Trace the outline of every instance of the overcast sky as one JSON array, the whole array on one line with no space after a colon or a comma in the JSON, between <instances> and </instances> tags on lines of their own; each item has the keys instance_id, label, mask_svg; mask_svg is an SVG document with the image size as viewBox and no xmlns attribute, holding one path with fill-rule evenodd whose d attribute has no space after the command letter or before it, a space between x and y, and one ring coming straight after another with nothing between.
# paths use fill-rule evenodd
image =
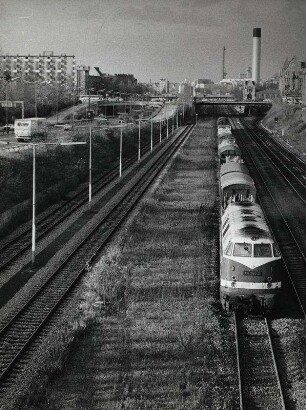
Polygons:
<instances>
[{"instance_id":1,"label":"overcast sky","mask_svg":"<svg viewBox=\"0 0 306 410\"><path fill-rule=\"evenodd\" d=\"M55 0L0 0L0 54L38 54L44 51L52 51L56 54L64 54L75 55L78 63L86 64L92 67L99 66L101 71L111 74L118 73L132 73L140 81L155 81L165 77L172 81L181 81L185 79L206 78L219 82L222 72L222 48L226 46L226 64L227 78L237 78L252 63L252 36L254 27L262 27L261 77L266 79L278 71L285 58L295 55L301 61L306 61L306 0Z\"/></svg>"}]
</instances>

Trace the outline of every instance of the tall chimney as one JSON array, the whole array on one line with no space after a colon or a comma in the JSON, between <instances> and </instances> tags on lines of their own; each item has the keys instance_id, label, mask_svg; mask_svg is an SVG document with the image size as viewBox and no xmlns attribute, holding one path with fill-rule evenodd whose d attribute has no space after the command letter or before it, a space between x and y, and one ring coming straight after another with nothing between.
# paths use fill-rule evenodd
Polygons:
<instances>
[{"instance_id":1,"label":"tall chimney","mask_svg":"<svg viewBox=\"0 0 306 410\"><path fill-rule=\"evenodd\" d=\"M260 68L261 48L261 28L254 28L253 31L253 44L252 65L252 78L256 85L260 84L259 83L260 77Z\"/></svg>"}]
</instances>

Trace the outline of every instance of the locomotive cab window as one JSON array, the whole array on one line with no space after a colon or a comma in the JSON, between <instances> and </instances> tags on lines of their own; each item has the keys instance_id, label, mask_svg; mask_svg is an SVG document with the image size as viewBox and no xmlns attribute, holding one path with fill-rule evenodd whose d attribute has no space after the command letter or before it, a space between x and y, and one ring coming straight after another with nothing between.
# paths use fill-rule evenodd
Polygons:
<instances>
[{"instance_id":1,"label":"locomotive cab window","mask_svg":"<svg viewBox=\"0 0 306 410\"><path fill-rule=\"evenodd\" d=\"M235 243L234 245L234 249L233 256L246 257L251 257L252 255L252 245L249 243Z\"/></svg>"},{"instance_id":2,"label":"locomotive cab window","mask_svg":"<svg viewBox=\"0 0 306 410\"><path fill-rule=\"evenodd\" d=\"M254 244L254 257L272 257L272 253L271 246L270 244Z\"/></svg>"},{"instance_id":3,"label":"locomotive cab window","mask_svg":"<svg viewBox=\"0 0 306 410\"><path fill-rule=\"evenodd\" d=\"M273 251L274 257L280 257L281 255L280 256L280 251L276 243L273 243Z\"/></svg>"},{"instance_id":4,"label":"locomotive cab window","mask_svg":"<svg viewBox=\"0 0 306 410\"><path fill-rule=\"evenodd\" d=\"M232 253L233 243L231 242L230 241L226 249L225 253L227 256L231 256Z\"/></svg>"}]
</instances>

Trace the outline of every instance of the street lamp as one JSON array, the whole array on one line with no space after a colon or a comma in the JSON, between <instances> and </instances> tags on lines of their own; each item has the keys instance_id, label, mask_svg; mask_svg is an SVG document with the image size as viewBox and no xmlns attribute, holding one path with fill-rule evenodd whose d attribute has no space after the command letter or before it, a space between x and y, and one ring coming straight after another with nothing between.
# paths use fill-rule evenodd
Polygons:
<instances>
[{"instance_id":1,"label":"street lamp","mask_svg":"<svg viewBox=\"0 0 306 410\"><path fill-rule=\"evenodd\" d=\"M160 115L160 144L162 140L162 127L161 114Z\"/></svg>"},{"instance_id":2,"label":"street lamp","mask_svg":"<svg viewBox=\"0 0 306 410\"><path fill-rule=\"evenodd\" d=\"M56 96L57 94L56 105L56 124L58 124L59 104L59 83L57 80L57 85L56 92L57 90Z\"/></svg>"},{"instance_id":3,"label":"street lamp","mask_svg":"<svg viewBox=\"0 0 306 410\"><path fill-rule=\"evenodd\" d=\"M197 121L198 115L196 112L196 124L197 126Z\"/></svg>"},{"instance_id":4,"label":"street lamp","mask_svg":"<svg viewBox=\"0 0 306 410\"><path fill-rule=\"evenodd\" d=\"M174 132L174 117L172 114L172 135Z\"/></svg>"},{"instance_id":5,"label":"street lamp","mask_svg":"<svg viewBox=\"0 0 306 410\"><path fill-rule=\"evenodd\" d=\"M151 140L150 149L152 153L153 147L153 124L152 117L150 121L151 123Z\"/></svg>"},{"instance_id":6,"label":"street lamp","mask_svg":"<svg viewBox=\"0 0 306 410\"><path fill-rule=\"evenodd\" d=\"M141 140L141 119L142 115L139 115L139 127L138 142L138 162L140 162L141 152L141 144L140 146Z\"/></svg>"},{"instance_id":7,"label":"street lamp","mask_svg":"<svg viewBox=\"0 0 306 410\"><path fill-rule=\"evenodd\" d=\"M122 131L123 133L122 129L122 125L123 121L121 119L120 121L120 152L119 157L120 155L119 162L119 177L123 176L122 175Z\"/></svg>"},{"instance_id":8,"label":"street lamp","mask_svg":"<svg viewBox=\"0 0 306 410\"><path fill-rule=\"evenodd\" d=\"M167 128L166 138L168 139L169 135L169 123L168 114L168 110L166 107L166 114Z\"/></svg>"},{"instance_id":9,"label":"street lamp","mask_svg":"<svg viewBox=\"0 0 306 410\"><path fill-rule=\"evenodd\" d=\"M120 145L119 162L119 176L121 179L122 173L122 129L132 123L126 123L125 125L121 125L123 124L123 120L120 120ZM114 126L113 128L115 128Z\"/></svg>"},{"instance_id":10,"label":"street lamp","mask_svg":"<svg viewBox=\"0 0 306 410\"><path fill-rule=\"evenodd\" d=\"M91 210L92 194L92 129L90 126L89 141L89 202L88 207L89 205L89 210Z\"/></svg>"},{"instance_id":11,"label":"street lamp","mask_svg":"<svg viewBox=\"0 0 306 410\"><path fill-rule=\"evenodd\" d=\"M48 145L83 145L87 143L85 142L66 142L60 143L54 142L56 143L32 143L33 153L33 182L32 203L32 264L36 263L35 262L36 242L36 214L35 216L36 210L36 152L35 147L37 146Z\"/></svg>"}]
</instances>

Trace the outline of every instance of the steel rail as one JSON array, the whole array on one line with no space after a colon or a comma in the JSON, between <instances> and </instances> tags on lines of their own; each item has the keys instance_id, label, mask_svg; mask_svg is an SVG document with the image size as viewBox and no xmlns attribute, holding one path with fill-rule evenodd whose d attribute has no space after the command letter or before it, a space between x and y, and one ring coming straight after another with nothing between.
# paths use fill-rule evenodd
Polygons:
<instances>
[{"instance_id":1,"label":"steel rail","mask_svg":"<svg viewBox=\"0 0 306 410\"><path fill-rule=\"evenodd\" d=\"M303 313L304 317L306 317L306 296L305 292L306 286L306 280L305 276L306 266L306 258L295 236L287 222L269 187L262 174L261 170L257 165L247 146L240 137L238 144L243 145L244 153L246 153L253 166L262 182L262 184L269 196L270 200L273 204L275 210L277 210L284 225L287 231L286 235L289 234L296 249L286 249L279 241L284 241L284 233L281 239L281 231L275 236L281 249L283 260L289 277L297 298L297 300ZM265 212L265 207L262 206L263 211L270 226L272 231L273 231L271 226L272 222ZM300 261L300 265L292 268L294 262ZM257 191L257 196L260 202L260 196ZM296 271L295 278L293 278L295 268ZM304 295L299 293L304 290ZM304 283L300 283L303 279ZM286 243L291 242L287 240Z\"/></svg>"},{"instance_id":2,"label":"steel rail","mask_svg":"<svg viewBox=\"0 0 306 410\"><path fill-rule=\"evenodd\" d=\"M115 218L111 216L111 222L112 226L108 229L105 228L105 222L109 225L109 216L105 216L102 221L98 221L95 225L77 247L61 264L61 265L54 273L36 292L33 296L15 315L0 332L0 341L10 344L10 339L5 342L5 333L9 337L9 332L15 325L16 320L20 320L20 325L24 327L27 323L24 318L25 312L28 308L29 321L31 326L35 329L30 329L30 335L25 335L25 332L18 332L15 337L23 337L22 345L17 352L10 351L5 353L12 356L8 363L2 365L0 380L5 391L5 381L11 382L10 375L14 378L11 374L17 361L20 365L20 360L22 356L40 333L44 326L50 319L62 301L66 300L67 295L73 288L75 284L87 269L88 265L92 263L111 236L133 208L173 154L186 139L189 135L193 127L188 127L165 147L157 158L152 158L147 170L143 170L143 175L138 176L132 187L126 187L126 190L118 200L115 206L111 207L111 215L117 212L119 216ZM78 255L85 245L91 249L93 244L101 237L103 230L105 236L92 252L90 257L84 263L84 254ZM68 276L75 264L79 265L76 271L65 286L65 290L59 296L59 283ZM44 299L39 301L38 299L54 280L58 278L59 282L54 285L55 296L47 295ZM38 306L34 315L29 309L37 301ZM43 318L37 318L37 314L41 312L42 308L48 311L43 313ZM52 300L51 307L47 305L52 296ZM26 359L21 366L26 366ZM135 188L138 193L135 196ZM123 197L127 202L123 203ZM66 274L59 274L64 271ZM101 232L97 230L101 227Z\"/></svg>"},{"instance_id":3,"label":"steel rail","mask_svg":"<svg viewBox=\"0 0 306 410\"><path fill-rule=\"evenodd\" d=\"M282 167L278 166L274 160L274 165L275 167L288 183L306 206L306 201L295 188L291 182L289 180L283 171L284 167L294 179L305 189L306 189L306 185L305 185L304 181L300 180L298 174L293 172L287 165L284 160L280 160L280 159L267 143L261 139L261 142L265 147L269 153L271 158L277 159L281 163ZM243 125L245 125L253 136L258 142L258 136L256 132L252 129L251 125L246 123L245 121L241 121ZM261 130L261 135L265 136L262 131ZM266 157L267 156L267 152L265 152ZM279 155L282 152L278 152ZM296 166L300 165L296 163Z\"/></svg>"},{"instance_id":4,"label":"steel rail","mask_svg":"<svg viewBox=\"0 0 306 410\"><path fill-rule=\"evenodd\" d=\"M235 341L236 347L239 395L239 400L240 410L255 408L282 410L286 410L286 405L274 348L267 318L262 319L256 318L243 318L239 317L234 312ZM255 329L259 327L256 332L248 331L251 327L251 320L255 325ZM243 321L246 321L246 325L244 325Z\"/></svg>"},{"instance_id":5,"label":"steel rail","mask_svg":"<svg viewBox=\"0 0 306 410\"><path fill-rule=\"evenodd\" d=\"M87 202L88 186L78 191L78 192L63 203L57 206L41 218L38 219L37 228L37 241L42 239L51 232L70 216L81 208ZM2 259L0 266L0 271L3 270L15 261L31 248L31 237L32 227L26 227L22 232L14 236L1 247L0 252ZM117 166L108 172L96 178L93 182L93 196L98 194L104 188L112 182L118 177L118 168ZM123 161L123 170L127 170L132 165L137 162L138 158L137 153ZM146 143L141 149L142 156L150 150L150 143ZM163 130L162 137L165 142L166 130ZM160 137L155 136L155 143ZM5 254L9 254L7 259L5 259ZM52 220L50 220L56 216L56 220ZM62 211L67 208L66 212Z\"/></svg>"}]
</instances>

